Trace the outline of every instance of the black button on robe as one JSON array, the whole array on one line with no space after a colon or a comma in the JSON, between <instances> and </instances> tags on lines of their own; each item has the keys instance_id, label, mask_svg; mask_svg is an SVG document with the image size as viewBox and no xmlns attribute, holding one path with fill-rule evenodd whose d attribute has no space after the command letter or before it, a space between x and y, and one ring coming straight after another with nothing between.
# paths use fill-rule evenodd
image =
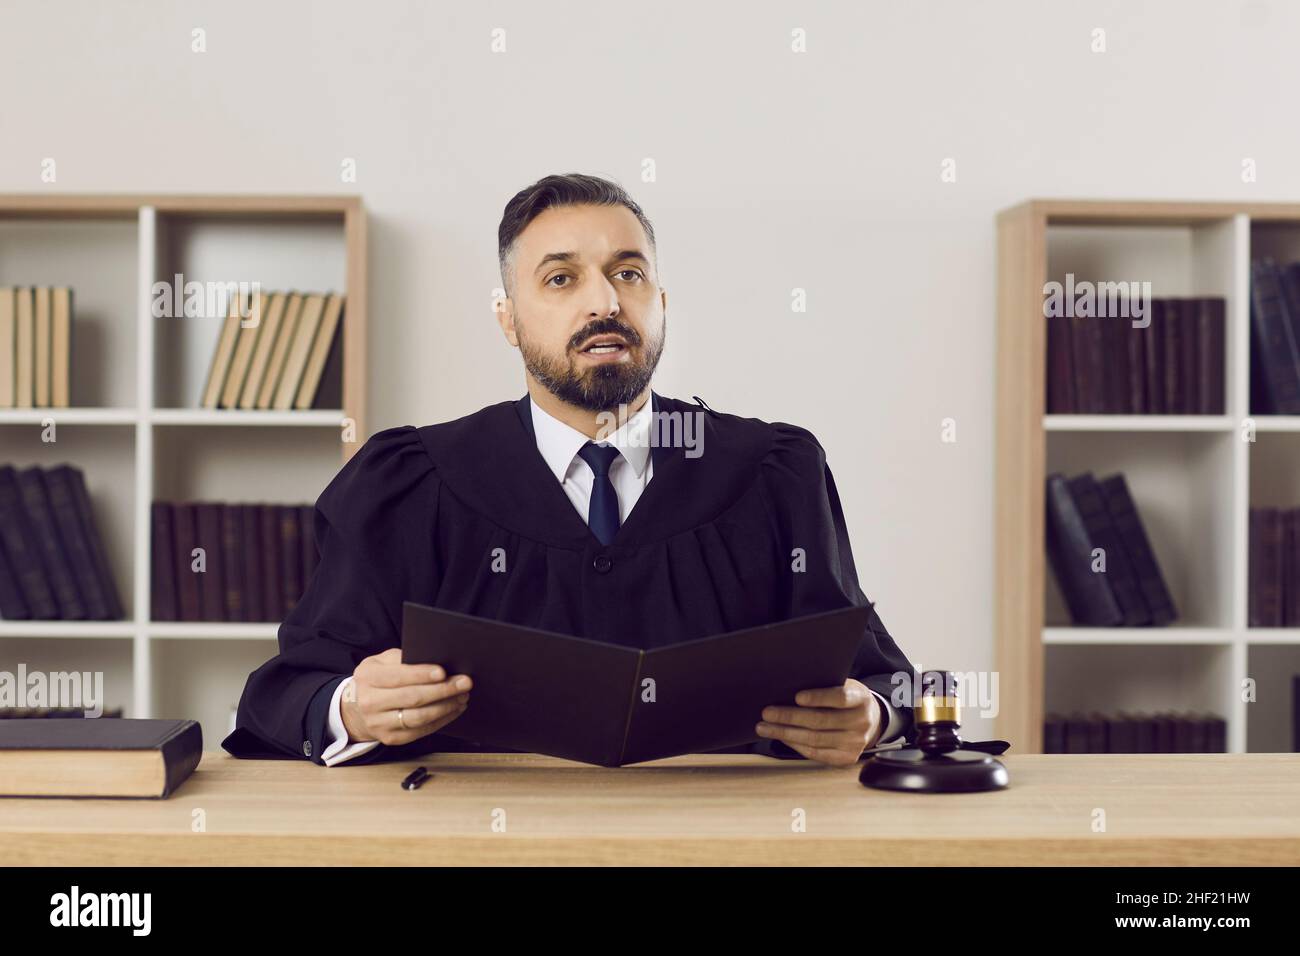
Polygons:
<instances>
[{"instance_id":1,"label":"black button on robe","mask_svg":"<svg viewBox=\"0 0 1300 956\"><path fill-rule=\"evenodd\" d=\"M423 427L399 426L375 433L330 482L316 502L315 531L321 558L305 592L278 629L280 652L250 675L238 707L237 728L222 744L237 757L297 757L322 762L326 714L333 691L363 658L399 645L403 600L627 646L650 648L832 609L870 603L859 587L839 499L822 447L809 431L792 425L742 418L653 394L654 410L665 416L692 416L700 427L684 433L698 445L652 446L653 476L610 545L601 545L573 506L536 447L528 398L493 405L458 420ZM852 675L890 699L892 674L912 667L874 611L854 663ZM379 745L350 764L477 748L440 733L400 746ZM761 740L742 750L785 757L796 754L779 741ZM910 739L911 711L900 709Z\"/></svg>"}]
</instances>

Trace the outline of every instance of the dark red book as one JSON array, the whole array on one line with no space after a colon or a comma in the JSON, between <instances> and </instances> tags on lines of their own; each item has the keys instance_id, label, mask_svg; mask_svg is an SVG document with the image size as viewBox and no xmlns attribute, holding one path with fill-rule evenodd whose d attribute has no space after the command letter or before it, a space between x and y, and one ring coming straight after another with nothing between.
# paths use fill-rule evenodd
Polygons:
<instances>
[{"instance_id":1,"label":"dark red book","mask_svg":"<svg viewBox=\"0 0 1300 956\"><path fill-rule=\"evenodd\" d=\"M157 500L151 504L151 621L175 621L180 619L177 594L177 572L178 566L175 550L175 535L172 504Z\"/></svg>"},{"instance_id":2,"label":"dark red book","mask_svg":"<svg viewBox=\"0 0 1300 956\"><path fill-rule=\"evenodd\" d=\"M198 575L201 593L202 621L226 621L225 612L224 566L222 555L221 524L222 505L215 502L197 502L195 508L198 546L203 548L205 560L203 573Z\"/></svg>"},{"instance_id":3,"label":"dark red book","mask_svg":"<svg viewBox=\"0 0 1300 956\"><path fill-rule=\"evenodd\" d=\"M260 517L260 506L256 504L247 504L241 510L241 518L243 526L242 539L242 550L244 566L244 597L248 621L263 622L269 619L265 609L265 584L262 565L262 555Z\"/></svg>"},{"instance_id":4,"label":"dark red book","mask_svg":"<svg viewBox=\"0 0 1300 956\"><path fill-rule=\"evenodd\" d=\"M281 544L281 588L282 598L281 605L283 615L287 615L302 595L302 549L298 510L296 505L276 505L275 509L279 520Z\"/></svg>"},{"instance_id":5,"label":"dark red book","mask_svg":"<svg viewBox=\"0 0 1300 956\"><path fill-rule=\"evenodd\" d=\"M175 539L174 552L176 563L176 581L180 620L190 622L203 620L200 575L194 569L195 558L193 551L200 545L196 527L196 504L189 502L177 502L172 505Z\"/></svg>"},{"instance_id":6,"label":"dark red book","mask_svg":"<svg viewBox=\"0 0 1300 956\"><path fill-rule=\"evenodd\" d=\"M248 620L245 605L245 568L243 560L243 504L225 503L221 511L221 527L225 621L242 622Z\"/></svg>"}]
</instances>

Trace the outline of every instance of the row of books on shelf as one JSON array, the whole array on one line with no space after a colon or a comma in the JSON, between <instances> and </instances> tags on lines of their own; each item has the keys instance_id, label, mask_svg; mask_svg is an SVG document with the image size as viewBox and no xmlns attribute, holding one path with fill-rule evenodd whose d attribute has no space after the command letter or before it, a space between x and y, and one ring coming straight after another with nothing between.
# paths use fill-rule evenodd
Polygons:
<instances>
[{"instance_id":1,"label":"row of books on shelf","mask_svg":"<svg viewBox=\"0 0 1300 956\"><path fill-rule=\"evenodd\" d=\"M343 295L327 293L272 292L254 294L248 302L234 295L214 349L200 403L202 408L299 410L313 408L327 369L337 362L344 302Z\"/></svg>"},{"instance_id":2,"label":"row of books on shelf","mask_svg":"<svg viewBox=\"0 0 1300 956\"><path fill-rule=\"evenodd\" d=\"M0 287L0 408L69 407L71 386L70 366L73 297L71 289L64 287Z\"/></svg>"},{"instance_id":3,"label":"row of books on shelf","mask_svg":"<svg viewBox=\"0 0 1300 956\"><path fill-rule=\"evenodd\" d=\"M1046 491L1046 539L1049 563L1074 624L1093 627L1166 625L1176 620L1178 613L1124 475L1117 474L1098 480L1089 471L1071 478L1057 473L1048 476Z\"/></svg>"},{"instance_id":4,"label":"row of books on shelf","mask_svg":"<svg viewBox=\"0 0 1300 956\"><path fill-rule=\"evenodd\" d=\"M315 508L309 504L239 503L204 501L169 502L156 500L151 507L151 617L158 621L281 622L301 597L319 559L313 523Z\"/></svg>"},{"instance_id":5,"label":"row of books on shelf","mask_svg":"<svg viewBox=\"0 0 1300 956\"><path fill-rule=\"evenodd\" d=\"M1281 267L1273 258L1264 257L1251 263L1251 367L1260 371L1251 378L1251 408L1255 413L1300 414L1300 263L1296 262Z\"/></svg>"},{"instance_id":6,"label":"row of books on shelf","mask_svg":"<svg viewBox=\"0 0 1300 956\"><path fill-rule=\"evenodd\" d=\"M1248 621L1249 627L1300 627L1300 509L1283 509L1268 507L1250 508L1248 523Z\"/></svg>"},{"instance_id":7,"label":"row of books on shelf","mask_svg":"<svg viewBox=\"0 0 1300 956\"><path fill-rule=\"evenodd\" d=\"M1148 315L1133 319L1130 307L1116 309L1121 315L1054 315L1048 317L1047 411L1052 414L1222 414L1225 409L1225 331L1226 301L1220 297L1155 298L1148 302Z\"/></svg>"},{"instance_id":8,"label":"row of books on shelf","mask_svg":"<svg viewBox=\"0 0 1300 956\"><path fill-rule=\"evenodd\" d=\"M49 468L0 466L0 616L6 619L120 620L125 616L94 515L82 470L65 464Z\"/></svg>"},{"instance_id":9,"label":"row of books on shelf","mask_svg":"<svg viewBox=\"0 0 1300 956\"><path fill-rule=\"evenodd\" d=\"M1173 712L1145 713L1118 712L1114 714L1072 712L1068 714L1046 713L1044 720L1043 753L1226 753L1226 721L1217 715Z\"/></svg>"}]
</instances>

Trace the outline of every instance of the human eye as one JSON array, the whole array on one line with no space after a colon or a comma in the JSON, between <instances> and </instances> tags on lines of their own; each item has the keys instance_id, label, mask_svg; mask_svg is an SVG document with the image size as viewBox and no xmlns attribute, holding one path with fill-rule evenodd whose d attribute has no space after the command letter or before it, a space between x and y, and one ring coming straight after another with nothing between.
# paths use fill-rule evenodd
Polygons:
<instances>
[{"instance_id":1,"label":"human eye","mask_svg":"<svg viewBox=\"0 0 1300 956\"><path fill-rule=\"evenodd\" d=\"M630 273L639 279L642 278L641 273L637 270L633 268L628 268L620 270L615 275L622 275L625 273Z\"/></svg>"},{"instance_id":2,"label":"human eye","mask_svg":"<svg viewBox=\"0 0 1300 956\"><path fill-rule=\"evenodd\" d=\"M558 273L548 279L546 284L554 288L561 288L561 285L552 285L556 279L569 279L570 277L564 273Z\"/></svg>"}]
</instances>

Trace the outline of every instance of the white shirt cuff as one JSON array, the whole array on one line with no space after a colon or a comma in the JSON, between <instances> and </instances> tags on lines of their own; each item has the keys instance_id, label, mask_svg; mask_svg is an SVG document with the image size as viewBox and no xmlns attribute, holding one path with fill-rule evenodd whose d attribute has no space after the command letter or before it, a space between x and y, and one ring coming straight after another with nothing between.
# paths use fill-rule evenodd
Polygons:
<instances>
[{"instance_id":1,"label":"white shirt cuff","mask_svg":"<svg viewBox=\"0 0 1300 956\"><path fill-rule=\"evenodd\" d=\"M894 737L902 733L903 721L897 709L891 705L887 699L877 692L868 688L879 703L887 721L885 728L873 746L877 746L888 742Z\"/></svg>"},{"instance_id":2,"label":"white shirt cuff","mask_svg":"<svg viewBox=\"0 0 1300 956\"><path fill-rule=\"evenodd\" d=\"M348 687L353 684L354 678L350 676L339 684L334 693L329 707L322 759L326 766L333 766L370 751L378 745L379 741L367 741L348 744L349 738L342 717L341 706L343 695Z\"/></svg>"}]
</instances>

